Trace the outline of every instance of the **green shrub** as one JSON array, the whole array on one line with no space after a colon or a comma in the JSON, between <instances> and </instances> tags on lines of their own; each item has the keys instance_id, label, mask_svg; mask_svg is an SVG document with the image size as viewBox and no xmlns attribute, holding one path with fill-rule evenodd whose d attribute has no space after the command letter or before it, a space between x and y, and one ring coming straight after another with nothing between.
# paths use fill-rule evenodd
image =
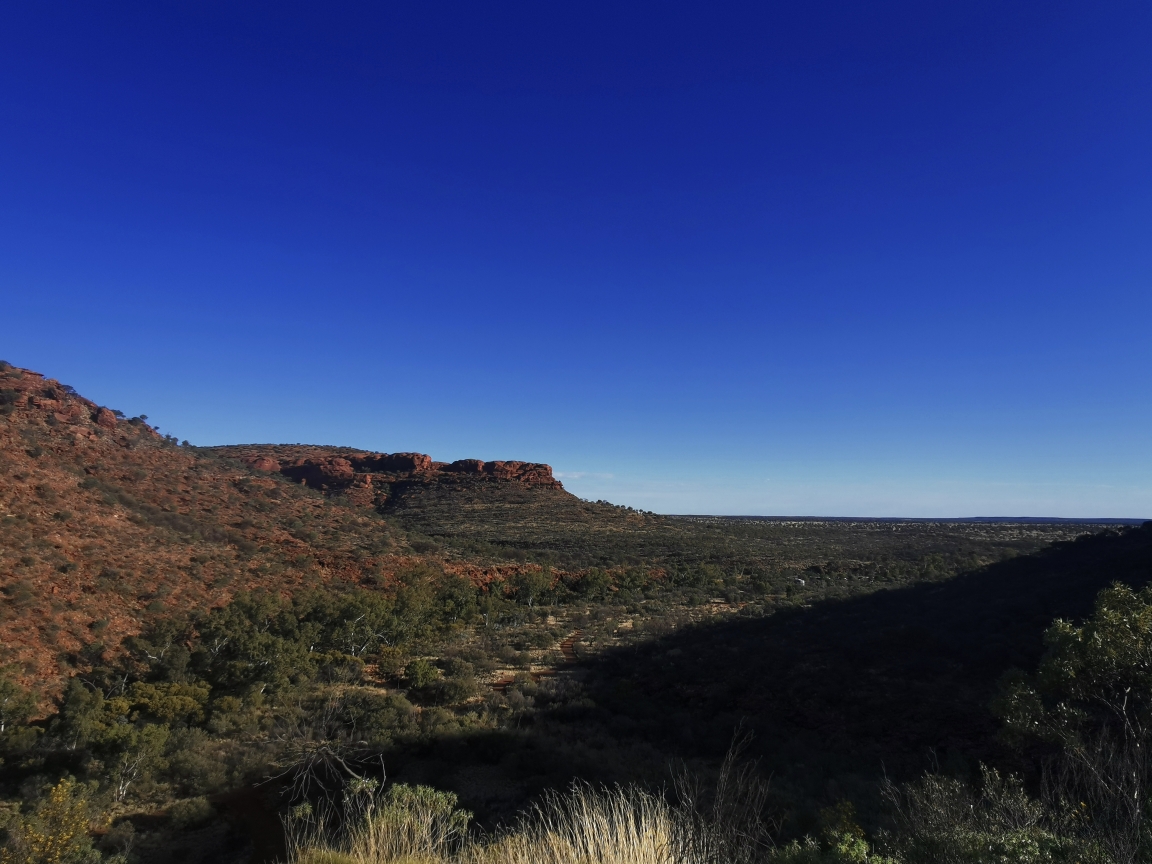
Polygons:
<instances>
[{"instance_id":1,"label":"green shrub","mask_svg":"<svg viewBox=\"0 0 1152 864\"><path fill-rule=\"evenodd\" d=\"M1045 632L1047 651L1034 678L1017 671L1005 675L994 708L1005 720L1009 730L1022 740L1041 738L1060 746L1060 755L1048 772L1052 798L1082 803L1087 815L1082 832L1119 861L1147 859L1152 853L1152 801L1152 759L1148 754L1152 744L1152 585L1138 592L1118 582L1099 593L1093 614L1081 625L1058 619Z\"/></svg>"},{"instance_id":2,"label":"green shrub","mask_svg":"<svg viewBox=\"0 0 1152 864\"><path fill-rule=\"evenodd\" d=\"M423 658L417 658L406 665L404 675L404 683L406 687L418 691L422 691L440 679L442 673L432 662Z\"/></svg>"},{"instance_id":3,"label":"green shrub","mask_svg":"<svg viewBox=\"0 0 1152 864\"><path fill-rule=\"evenodd\" d=\"M406 666L411 660L407 652L398 647L385 645L380 647L375 657L377 672L380 677L387 681L398 681L402 679Z\"/></svg>"},{"instance_id":4,"label":"green shrub","mask_svg":"<svg viewBox=\"0 0 1152 864\"><path fill-rule=\"evenodd\" d=\"M215 809L206 797L196 797L175 802L169 809L168 816L170 823L178 829L185 829L201 825L212 819L215 814Z\"/></svg>"},{"instance_id":5,"label":"green shrub","mask_svg":"<svg viewBox=\"0 0 1152 864\"><path fill-rule=\"evenodd\" d=\"M368 689L356 689L343 694L342 719L354 733L354 737L372 744L387 744L397 736L410 733L415 727L416 711L410 702L398 693L383 693Z\"/></svg>"},{"instance_id":6,"label":"green shrub","mask_svg":"<svg viewBox=\"0 0 1152 864\"><path fill-rule=\"evenodd\" d=\"M899 789L889 784L885 793L896 815L897 830L891 838L892 846L906 864L1046 864L1051 861L1084 864L1109 861L1097 845L1063 829L1074 828L1074 813L1061 813L1029 796L1018 778L1001 776L994 770L981 765L983 774L980 788L974 789L957 779L935 774L927 774L918 782Z\"/></svg>"}]
</instances>

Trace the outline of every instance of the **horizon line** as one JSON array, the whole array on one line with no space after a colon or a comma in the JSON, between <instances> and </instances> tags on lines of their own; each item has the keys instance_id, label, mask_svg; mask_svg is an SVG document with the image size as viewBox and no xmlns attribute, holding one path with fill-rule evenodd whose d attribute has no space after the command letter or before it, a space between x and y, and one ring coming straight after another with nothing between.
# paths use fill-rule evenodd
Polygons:
<instances>
[{"instance_id":1,"label":"horizon line","mask_svg":"<svg viewBox=\"0 0 1152 864\"><path fill-rule=\"evenodd\" d=\"M1066 523L1078 524L1143 525L1152 521L1144 518L1116 517L1056 517L1010 516L941 517L863 516L791 516L700 514L660 514L673 518L696 519L732 519L772 521L832 521L855 522L938 522L961 523L1016 523L1049 524Z\"/></svg>"}]
</instances>

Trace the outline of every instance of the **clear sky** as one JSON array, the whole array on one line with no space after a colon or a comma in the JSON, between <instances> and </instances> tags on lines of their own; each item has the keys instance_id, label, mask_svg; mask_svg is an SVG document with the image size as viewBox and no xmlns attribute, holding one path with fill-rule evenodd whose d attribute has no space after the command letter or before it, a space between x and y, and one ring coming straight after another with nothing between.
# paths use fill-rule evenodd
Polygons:
<instances>
[{"instance_id":1,"label":"clear sky","mask_svg":"<svg viewBox=\"0 0 1152 864\"><path fill-rule=\"evenodd\" d=\"M574 493L663 512L813 515L1035 515L1152 517L1152 3L1048 2L451 3L13 2L0 9L0 358L43 372L193 443L314 442L457 457L551 462Z\"/></svg>"}]
</instances>

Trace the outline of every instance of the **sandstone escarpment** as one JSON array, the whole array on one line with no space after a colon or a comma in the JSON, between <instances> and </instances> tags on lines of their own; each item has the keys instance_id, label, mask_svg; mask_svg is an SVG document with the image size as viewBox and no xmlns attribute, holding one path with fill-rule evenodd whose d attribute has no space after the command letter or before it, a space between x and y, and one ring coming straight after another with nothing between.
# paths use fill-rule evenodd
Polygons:
<instances>
[{"instance_id":1,"label":"sandstone escarpment","mask_svg":"<svg viewBox=\"0 0 1152 864\"><path fill-rule=\"evenodd\" d=\"M436 483L454 483L465 479L518 484L529 487L562 490L563 486L553 475L551 465L518 461L465 459L447 463L434 461L429 455L417 453L381 453L350 450L343 448L296 445L251 445L214 448L219 452L237 458L254 469L278 473L316 489L335 491L358 487L386 486L403 482Z\"/></svg>"}]
</instances>

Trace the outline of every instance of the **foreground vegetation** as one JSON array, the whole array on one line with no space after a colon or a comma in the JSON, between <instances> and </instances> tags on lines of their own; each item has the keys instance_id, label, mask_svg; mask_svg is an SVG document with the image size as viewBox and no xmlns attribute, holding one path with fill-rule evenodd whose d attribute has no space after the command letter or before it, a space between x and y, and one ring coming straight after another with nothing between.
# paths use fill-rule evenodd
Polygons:
<instances>
[{"instance_id":1,"label":"foreground vegetation","mask_svg":"<svg viewBox=\"0 0 1152 864\"><path fill-rule=\"evenodd\" d=\"M622 787L597 791L579 783L566 795L550 794L512 830L485 838L467 833L470 814L456 808L455 796L422 787L394 785L381 795L374 780L348 784L340 815L301 807L286 821L292 839L291 860L300 864L398 864L406 861L577 864L581 862L718 862L930 864L993 862L1136 862L1152 860L1152 761L1147 757L1152 731L1152 586L1139 592L1118 583L1099 595L1093 615L1081 625L1058 620L1046 632L1048 651L1034 678L1015 671L1002 679L997 709L1011 734L1052 746L1043 762L1039 796L1031 796L1021 780L982 766L978 785L935 773L903 786L887 781L883 792L889 806L888 828L877 833L874 851L846 801L824 811L820 835L779 844L779 824L770 821L768 789L751 768L737 769L731 750L708 797L684 774L669 795Z\"/></svg>"},{"instance_id":2,"label":"foreground vegetation","mask_svg":"<svg viewBox=\"0 0 1152 864\"><path fill-rule=\"evenodd\" d=\"M424 787L394 785L381 795L374 781L351 783L343 798L343 812L315 815L311 807L300 807L286 820L292 864L402 864L406 862L477 864L825 864L1039 864L1043 862L1110 862L1147 860L1147 838L1130 849L1122 827L1096 828L1084 811L1061 799L1057 809L1029 797L1019 781L986 769L981 786L975 790L958 781L931 775L904 788L887 787L893 827L869 842L847 803L825 810L819 835L778 843L778 827L763 816L767 790L746 771L733 776L728 765L710 802L697 800L691 781L682 777L672 797L632 787L596 790L578 783L566 794L549 794L511 830L486 836L467 831L470 814L458 808L455 795Z\"/></svg>"},{"instance_id":3,"label":"foreground vegetation","mask_svg":"<svg viewBox=\"0 0 1152 864\"><path fill-rule=\"evenodd\" d=\"M202 615L166 617L126 644L124 654L72 680L54 715L38 719L36 696L9 679L0 684L0 743L10 800L5 817L8 861L244 860L254 854L310 862L493 861L644 861L919 862L1146 861L1150 855L1148 734L1152 729L1152 588L1107 587L1083 624L1058 619L1046 631L1047 652L1032 675L1012 671L1000 680L995 704L1010 768L943 766L920 777L876 777L873 801L846 784L814 794L795 782L796 773L818 771L815 750L789 751L798 764L767 786L763 765L709 767L708 747L676 746L641 728L650 750L636 752L625 709L613 706L612 658L584 663L584 680L563 673L536 681L527 671L500 691L485 680L485 658L534 633L544 633L563 606L555 595L540 609L541 591L580 593L561 584L512 587L496 598L443 571L414 568L391 590L304 591L292 598L247 594ZM454 763L447 782L484 803L461 779L473 765L491 788L531 769L504 807L475 820L434 766ZM1100 560L1101 550L1145 540L1146 528L1067 546L1063 558ZM613 651L637 658L665 638L648 633ZM687 638L723 631L724 623L686 625ZM712 725L724 729L723 705L712 705ZM668 760L682 760L669 788ZM1046 572L1059 572L1061 558L1048 557ZM253 833L263 819L266 846ZM435 779L438 789L411 780Z\"/></svg>"}]
</instances>

